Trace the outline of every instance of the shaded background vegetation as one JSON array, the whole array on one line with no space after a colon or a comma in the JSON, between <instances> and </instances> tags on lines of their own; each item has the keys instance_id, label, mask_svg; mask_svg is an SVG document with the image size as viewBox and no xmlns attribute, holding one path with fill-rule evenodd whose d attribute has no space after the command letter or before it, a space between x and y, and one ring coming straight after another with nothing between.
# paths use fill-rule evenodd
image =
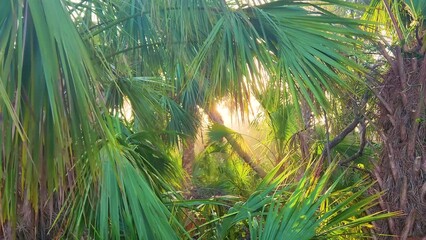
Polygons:
<instances>
[{"instance_id":1,"label":"shaded background vegetation","mask_svg":"<svg viewBox=\"0 0 426 240\"><path fill-rule=\"evenodd\" d=\"M426 2L419 0L376 0L369 2L332 0L312 1L284 0L268 1L158 0L92 0L88 1L4 0L0 8L0 236L6 239L192 239L338 239L422 237L426 236L424 206L426 194L425 172L424 87L426 72L424 26L426 11ZM224 108L231 112L235 122L245 122L250 130L243 133L226 123L230 116L223 116Z\"/></svg>"}]
</instances>

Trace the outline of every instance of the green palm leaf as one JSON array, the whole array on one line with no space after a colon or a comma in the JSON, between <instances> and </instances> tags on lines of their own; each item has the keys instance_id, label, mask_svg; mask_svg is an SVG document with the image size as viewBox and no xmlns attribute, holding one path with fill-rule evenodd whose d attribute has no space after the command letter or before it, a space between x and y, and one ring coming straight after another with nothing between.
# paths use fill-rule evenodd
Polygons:
<instances>
[{"instance_id":1,"label":"green palm leaf","mask_svg":"<svg viewBox=\"0 0 426 240\"><path fill-rule=\"evenodd\" d=\"M100 177L99 181L91 181L87 187L84 194L77 195L71 202L73 205L70 209L69 217L71 216L70 226L67 230L66 236L79 235L86 231L88 235L97 239L119 239L123 236L134 239L177 239L175 232L178 228L175 231L169 223L170 213L161 201L154 193L144 177L144 174L137 165L142 159L137 159L137 155L132 150L122 146L115 146L108 144L100 148L100 166L99 173ZM87 229L82 227L83 224L91 227Z\"/></svg>"},{"instance_id":2,"label":"green palm leaf","mask_svg":"<svg viewBox=\"0 0 426 240\"><path fill-rule=\"evenodd\" d=\"M267 187L255 192L247 201L230 209L230 213L237 212L235 216L226 216L219 234L224 237L231 226L241 221L248 221L251 239L304 239L321 238L326 239L343 237L354 234L353 229L362 226L368 226L368 223L395 215L394 213L363 215L364 211L377 204L378 195L360 198L371 187L363 181L357 183L349 188L341 190L334 190L341 178L328 184L332 171L332 166L317 180L308 170L296 185L280 185L280 181L274 182ZM267 176L274 176L276 171ZM360 238L362 233L358 232Z\"/></svg>"}]
</instances>

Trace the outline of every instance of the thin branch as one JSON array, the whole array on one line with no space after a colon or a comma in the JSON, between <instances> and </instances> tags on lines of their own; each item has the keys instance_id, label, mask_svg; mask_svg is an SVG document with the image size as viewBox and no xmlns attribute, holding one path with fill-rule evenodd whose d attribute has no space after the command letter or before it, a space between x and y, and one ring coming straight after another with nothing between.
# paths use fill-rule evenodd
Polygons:
<instances>
[{"instance_id":1,"label":"thin branch","mask_svg":"<svg viewBox=\"0 0 426 240\"><path fill-rule=\"evenodd\" d=\"M386 10L388 14L391 19L393 25L396 31L399 40L402 44L404 41L404 37L402 32L400 28L396 19L396 18L392 12L388 1L387 0L383 0L383 2L385 6Z\"/></svg>"},{"instance_id":2,"label":"thin branch","mask_svg":"<svg viewBox=\"0 0 426 240\"><path fill-rule=\"evenodd\" d=\"M328 154L328 149L330 149L330 150L336 146L341 142L342 142L345 137L350 133L353 131L363 118L363 117L358 116L353 120L354 121L350 124L328 144L324 149L322 153L321 158L323 158Z\"/></svg>"},{"instance_id":3,"label":"thin branch","mask_svg":"<svg viewBox=\"0 0 426 240\"><path fill-rule=\"evenodd\" d=\"M393 111L394 112L389 103L381 96L379 92L376 91L373 86L369 86L371 84L368 84L368 86L369 88L374 94L386 109L390 115L393 115ZM372 77L368 76L365 78L370 82L374 81L373 80Z\"/></svg>"},{"instance_id":4,"label":"thin branch","mask_svg":"<svg viewBox=\"0 0 426 240\"><path fill-rule=\"evenodd\" d=\"M360 122L361 129L360 136L360 147L358 151L353 155L347 159L341 162L340 165L344 165L351 162L356 159L363 155L363 152L365 148L366 144L366 125L364 119L361 121Z\"/></svg>"},{"instance_id":5,"label":"thin branch","mask_svg":"<svg viewBox=\"0 0 426 240\"><path fill-rule=\"evenodd\" d=\"M324 161L323 160L328 153L329 155L329 151L336 146L341 142L342 142L345 137L354 130L359 123L364 121L364 117L362 114L358 114L355 118L352 123L351 123L330 142L327 145L324 149L321 155L320 161ZM365 93L360 105L363 109L366 104L370 96L368 93Z\"/></svg>"},{"instance_id":6,"label":"thin branch","mask_svg":"<svg viewBox=\"0 0 426 240\"><path fill-rule=\"evenodd\" d=\"M379 51L387 61L390 65L392 69L392 71L396 74L394 75L398 74L398 70L395 64L395 60L389 55L385 47L382 43L378 42Z\"/></svg>"}]
</instances>

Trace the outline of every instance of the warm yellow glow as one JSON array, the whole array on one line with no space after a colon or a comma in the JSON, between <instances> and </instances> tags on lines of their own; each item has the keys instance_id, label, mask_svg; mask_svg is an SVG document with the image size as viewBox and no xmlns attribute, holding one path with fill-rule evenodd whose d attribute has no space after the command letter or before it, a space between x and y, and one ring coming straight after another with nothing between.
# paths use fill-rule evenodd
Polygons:
<instances>
[{"instance_id":1,"label":"warm yellow glow","mask_svg":"<svg viewBox=\"0 0 426 240\"><path fill-rule=\"evenodd\" d=\"M249 106L248 119L245 118L243 122L241 118L241 113L239 112L232 111L230 107L226 105L226 101L220 101L220 102L216 104L216 109L220 114L221 115L223 120L224 120L224 125L233 129L237 128L237 129L247 125L252 121L254 120L261 110L261 107L259 102L252 96L250 96ZM245 114L247 113L242 113Z\"/></svg>"},{"instance_id":2,"label":"warm yellow glow","mask_svg":"<svg viewBox=\"0 0 426 240\"><path fill-rule=\"evenodd\" d=\"M126 120L127 121L131 121L133 118L133 113L132 106L128 98L126 97L124 97L122 113L125 115L123 116Z\"/></svg>"}]
</instances>

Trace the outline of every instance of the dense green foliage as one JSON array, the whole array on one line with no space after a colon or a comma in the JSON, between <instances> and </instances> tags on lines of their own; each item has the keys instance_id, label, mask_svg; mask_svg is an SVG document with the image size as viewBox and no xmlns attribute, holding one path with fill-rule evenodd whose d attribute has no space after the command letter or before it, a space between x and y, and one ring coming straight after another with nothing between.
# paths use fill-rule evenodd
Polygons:
<instances>
[{"instance_id":1,"label":"dense green foliage","mask_svg":"<svg viewBox=\"0 0 426 240\"><path fill-rule=\"evenodd\" d=\"M359 238L371 235L372 221L396 215L392 213L376 213L370 208L376 205L380 193L370 194L371 180L364 172L373 168L368 159L376 153L377 142L371 141L366 147L353 133L330 149L330 136L337 135L354 117L361 126L358 132L365 133L366 106L370 100L362 98L367 88L360 79L368 70L360 62L369 59L363 53L364 46L373 36L363 29L370 27L371 22L336 14L337 10L361 15L366 6L338 0L307 1L289 0L265 1L169 0L92 0L87 1L5 0L0 5L0 237L25 239L191 239L338 239ZM260 106L252 127L260 132L257 141L261 145L255 150L242 135L215 119L214 105L223 100L243 117L248 115L254 98ZM208 143L196 159L191 177L182 171L181 162L184 147L208 124ZM361 145L365 149L352 165L339 164L357 153ZM262 155L261 163L250 158ZM422 13L411 9L420 20ZM345 108L353 103L354 109Z\"/></svg>"}]
</instances>

